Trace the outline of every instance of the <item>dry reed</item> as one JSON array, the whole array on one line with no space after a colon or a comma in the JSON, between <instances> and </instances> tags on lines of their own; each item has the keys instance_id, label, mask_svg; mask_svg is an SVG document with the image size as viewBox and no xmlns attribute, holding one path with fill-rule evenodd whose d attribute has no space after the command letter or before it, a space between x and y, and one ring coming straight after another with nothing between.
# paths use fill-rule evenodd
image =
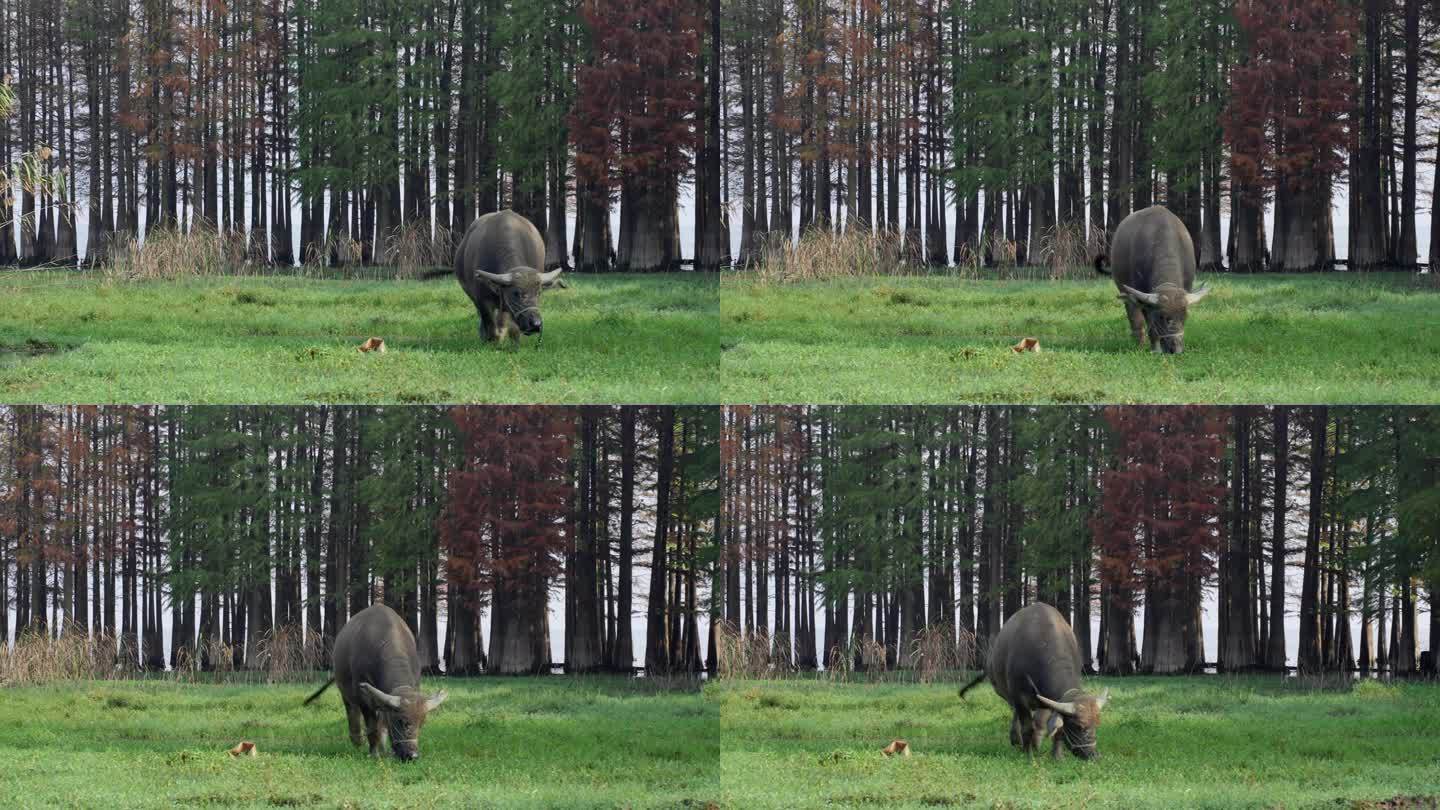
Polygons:
<instances>
[{"instance_id":1,"label":"dry reed","mask_svg":"<svg viewBox=\"0 0 1440 810\"><path fill-rule=\"evenodd\" d=\"M916 267L905 263L900 235L892 232L860 230L837 232L814 229L797 241L780 238L771 239L762 247L756 269L756 278L767 283L788 283L883 275L908 275L917 273Z\"/></svg>"},{"instance_id":2,"label":"dry reed","mask_svg":"<svg viewBox=\"0 0 1440 810\"><path fill-rule=\"evenodd\" d=\"M236 648L213 636L202 639L194 650L187 646L177 649L173 668L162 672L146 671L140 667L141 654L133 639L120 639L108 634L88 635L82 627L69 627L56 638L44 633L23 633L12 646L0 643L0 686L21 686L63 681L91 681L142 678L189 682L223 682L246 683L293 681L312 682L325 667L326 651L324 639L317 633L287 625L258 639L243 669L236 669Z\"/></svg>"},{"instance_id":3,"label":"dry reed","mask_svg":"<svg viewBox=\"0 0 1440 810\"><path fill-rule=\"evenodd\" d=\"M914 259L904 247L904 240L899 232L856 230L840 232L817 229L807 232L797 242L775 235L758 248L753 277L760 282L777 284L879 276L917 276L939 274L966 279L995 278L1021 280L1054 280L1090 277L1093 258L1105 250L1103 229L1079 223L1065 223L1051 227L1030 246L1029 255L1021 256L1022 245L995 231L981 236L977 242L959 244L951 264L941 270Z\"/></svg>"},{"instance_id":4,"label":"dry reed","mask_svg":"<svg viewBox=\"0 0 1440 810\"><path fill-rule=\"evenodd\" d=\"M243 234L223 232L209 227L196 227L185 233L167 228L152 231L142 240L128 234L112 236L107 249L109 261L105 271L107 279L118 281L144 281L216 276L240 272L256 263L249 261L247 241Z\"/></svg>"},{"instance_id":5,"label":"dry reed","mask_svg":"<svg viewBox=\"0 0 1440 810\"><path fill-rule=\"evenodd\" d=\"M434 233L424 221L404 225L392 232L386 241L384 255L386 263L396 268L398 277L415 277L432 268L446 266L451 263L453 253L450 229L442 225L435 226Z\"/></svg>"}]
</instances>

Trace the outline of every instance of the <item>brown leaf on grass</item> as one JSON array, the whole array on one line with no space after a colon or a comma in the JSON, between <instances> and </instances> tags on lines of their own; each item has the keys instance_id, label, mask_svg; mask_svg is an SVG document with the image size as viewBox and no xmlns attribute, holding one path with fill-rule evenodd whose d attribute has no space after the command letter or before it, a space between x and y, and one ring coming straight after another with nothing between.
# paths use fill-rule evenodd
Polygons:
<instances>
[{"instance_id":1,"label":"brown leaf on grass","mask_svg":"<svg viewBox=\"0 0 1440 810\"><path fill-rule=\"evenodd\" d=\"M896 739L881 751L887 756L910 756L909 743L904 740Z\"/></svg>"},{"instance_id":2,"label":"brown leaf on grass","mask_svg":"<svg viewBox=\"0 0 1440 810\"><path fill-rule=\"evenodd\" d=\"M1039 340L1035 338L1026 337L1012 347L1012 351L1019 353L1030 351L1035 352L1040 352L1040 347Z\"/></svg>"},{"instance_id":3,"label":"brown leaf on grass","mask_svg":"<svg viewBox=\"0 0 1440 810\"><path fill-rule=\"evenodd\" d=\"M386 353L386 348L383 339L376 337L371 337L365 341L358 347L358 351L362 353L367 353L373 351L381 353Z\"/></svg>"},{"instance_id":4,"label":"brown leaf on grass","mask_svg":"<svg viewBox=\"0 0 1440 810\"><path fill-rule=\"evenodd\" d=\"M233 757L245 756L246 755L253 757L259 755L255 743L248 741L242 741L227 752Z\"/></svg>"}]
</instances>

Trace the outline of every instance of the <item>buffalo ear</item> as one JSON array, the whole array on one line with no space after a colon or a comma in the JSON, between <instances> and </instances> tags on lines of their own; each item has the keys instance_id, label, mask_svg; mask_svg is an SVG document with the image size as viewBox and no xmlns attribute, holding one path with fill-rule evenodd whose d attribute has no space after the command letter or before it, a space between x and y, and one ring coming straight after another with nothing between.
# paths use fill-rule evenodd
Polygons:
<instances>
[{"instance_id":1,"label":"buffalo ear","mask_svg":"<svg viewBox=\"0 0 1440 810\"><path fill-rule=\"evenodd\" d=\"M375 708L397 711L403 707L403 700L396 696L384 692L374 687L367 682L363 682L359 685L363 695L367 697Z\"/></svg>"},{"instance_id":2,"label":"buffalo ear","mask_svg":"<svg viewBox=\"0 0 1440 810\"><path fill-rule=\"evenodd\" d=\"M448 697L448 691L442 690L426 700L425 707L427 713L436 709L445 702Z\"/></svg>"}]
</instances>

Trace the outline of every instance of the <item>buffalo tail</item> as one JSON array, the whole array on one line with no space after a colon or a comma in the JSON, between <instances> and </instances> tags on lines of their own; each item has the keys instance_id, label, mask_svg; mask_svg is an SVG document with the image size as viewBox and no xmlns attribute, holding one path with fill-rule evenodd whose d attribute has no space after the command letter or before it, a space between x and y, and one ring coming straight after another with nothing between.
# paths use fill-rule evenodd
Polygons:
<instances>
[{"instance_id":1,"label":"buffalo tail","mask_svg":"<svg viewBox=\"0 0 1440 810\"><path fill-rule=\"evenodd\" d=\"M322 695L334 682L334 678L332 677L316 691L305 700L303 705L308 705Z\"/></svg>"},{"instance_id":2,"label":"buffalo tail","mask_svg":"<svg viewBox=\"0 0 1440 810\"><path fill-rule=\"evenodd\" d=\"M986 679L986 675L982 670L981 674L961 689L960 688L959 695L960 699L964 700L966 692L978 685Z\"/></svg>"},{"instance_id":3,"label":"buffalo tail","mask_svg":"<svg viewBox=\"0 0 1440 810\"><path fill-rule=\"evenodd\" d=\"M1107 268L1109 264L1108 256L1104 254L1100 254L1095 258L1093 263L1095 271L1100 274L1109 276L1111 274Z\"/></svg>"}]
</instances>

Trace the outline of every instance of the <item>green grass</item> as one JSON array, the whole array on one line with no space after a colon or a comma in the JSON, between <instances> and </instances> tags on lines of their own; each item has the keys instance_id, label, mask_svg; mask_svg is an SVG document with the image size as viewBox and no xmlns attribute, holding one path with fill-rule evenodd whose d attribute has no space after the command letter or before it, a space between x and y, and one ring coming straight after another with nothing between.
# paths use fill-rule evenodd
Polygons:
<instances>
[{"instance_id":1,"label":"green grass","mask_svg":"<svg viewBox=\"0 0 1440 810\"><path fill-rule=\"evenodd\" d=\"M722 796L726 805L739 807L844 806L927 807L951 805L997 807L1216 807L1366 807L1365 802L1404 796L1440 798L1440 751L1431 742L1440 719L1440 685L1363 683L1348 691L1313 691L1273 677L1198 677L1090 679L1089 688L1113 690L1098 733L1099 761L1031 759L1008 743L1009 709L985 683L960 702L954 685L833 684L821 681L740 681L723 683L714 695L720 703ZM912 744L911 758L886 758L880 750L898 737Z\"/></svg>"},{"instance_id":2,"label":"green grass","mask_svg":"<svg viewBox=\"0 0 1440 810\"><path fill-rule=\"evenodd\" d=\"M111 682L0 689L4 720L0 728L0 805L7 807L297 806L338 807L673 807L714 801L718 794L718 721L715 703L697 691L653 692L640 682L604 677L572 678L448 680L449 701L433 714L420 736L421 760L405 765L391 758L374 759L350 745L339 697L333 690L307 708L301 703L315 685L236 686L180 685L170 682ZM243 739L257 743L258 757L233 759L225 752ZM427 689L441 684L440 679L426 679Z\"/></svg>"},{"instance_id":3,"label":"green grass","mask_svg":"<svg viewBox=\"0 0 1440 810\"><path fill-rule=\"evenodd\" d=\"M890 403L949 402L1361 403L1382 402L1433 403L1440 394L1440 290L1417 288L1413 276L1297 275L1293 276L1206 276L1215 292L1194 307L1187 325L1183 356L1157 356L1135 347L1112 281L1101 277L1083 281L980 281L938 277L891 277L788 284L764 284L730 275L721 282L722 346L722 395L725 402ZM1026 336L1040 339L1041 352L1017 354L1009 348Z\"/></svg>"},{"instance_id":4,"label":"green grass","mask_svg":"<svg viewBox=\"0 0 1440 810\"><path fill-rule=\"evenodd\" d=\"M518 348L492 346L479 340L475 310L454 279L420 281L239 277L109 284L94 274L0 273L0 402L98 402L275 403L322 402L708 403L718 401L719 330L717 277L712 274L574 276L569 290L552 290L544 295L545 339L524 338ZM385 339L387 354L360 354L355 347L371 335Z\"/></svg>"}]
</instances>

